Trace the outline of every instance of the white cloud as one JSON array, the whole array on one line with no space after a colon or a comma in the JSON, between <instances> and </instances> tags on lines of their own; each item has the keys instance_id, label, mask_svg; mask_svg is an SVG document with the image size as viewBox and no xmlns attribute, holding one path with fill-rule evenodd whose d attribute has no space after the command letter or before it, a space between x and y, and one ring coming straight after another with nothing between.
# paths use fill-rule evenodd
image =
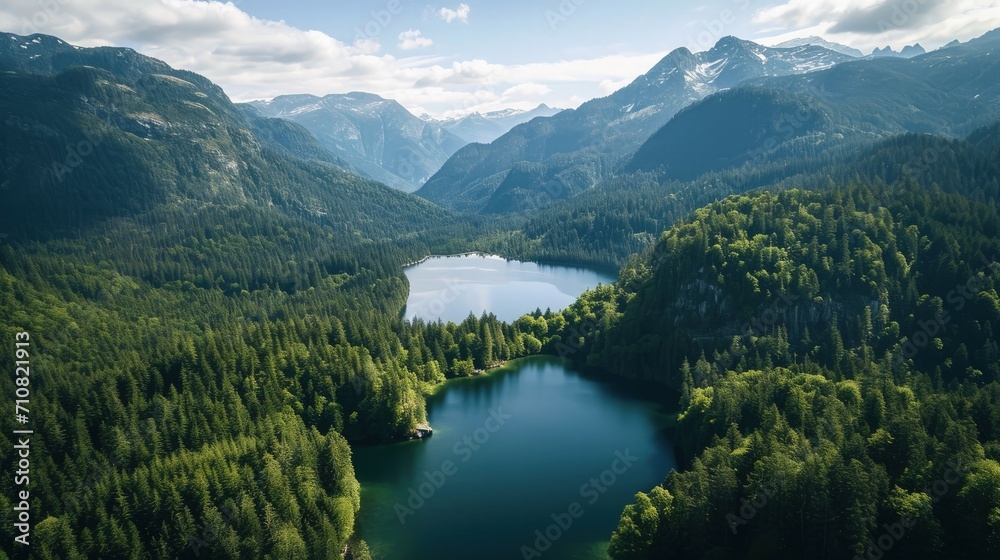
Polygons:
<instances>
[{"instance_id":1,"label":"white cloud","mask_svg":"<svg viewBox=\"0 0 1000 560\"><path fill-rule=\"evenodd\" d=\"M485 108L493 110L520 103L521 99L507 100L502 93L525 84L536 84L535 100L565 106L570 94L597 93L595 86L603 80L628 81L649 70L664 54L628 56L624 55L512 65L498 64L478 59L464 60L436 57L397 58L383 52L375 39L344 42L318 31L304 31L286 23L256 19L233 4L199 0L77 0L52 3L59 8L50 14L41 13L37 0L3 0L0 4L0 29L26 34L37 32L55 35L71 43L84 46L112 45L127 46L179 68L202 74L220 85L236 102L270 98L281 94L308 93L319 95L352 91L366 91L393 98L415 113L462 114ZM547 86L553 93L541 94Z\"/></svg>"},{"instance_id":2,"label":"white cloud","mask_svg":"<svg viewBox=\"0 0 1000 560\"><path fill-rule=\"evenodd\" d=\"M432 46L434 42L430 39L423 36L420 30L411 29L400 33L398 47L403 50L410 50Z\"/></svg>"},{"instance_id":3,"label":"white cloud","mask_svg":"<svg viewBox=\"0 0 1000 560\"><path fill-rule=\"evenodd\" d=\"M451 23L454 21L460 21L463 23L467 23L470 12L470 8L466 3L462 3L455 9L450 9L446 7L442 7L438 12L438 16L447 23Z\"/></svg>"},{"instance_id":4,"label":"white cloud","mask_svg":"<svg viewBox=\"0 0 1000 560\"><path fill-rule=\"evenodd\" d=\"M820 35L829 40L845 43L869 52L876 47L890 45L898 49L904 46L920 42L927 48L935 48L954 39L968 40L1000 26L1000 6L993 0L840 0L836 2L809 0L787 0L781 4L758 11L753 20L763 27L763 33L770 36L761 40L769 42L773 39Z\"/></svg>"},{"instance_id":5,"label":"white cloud","mask_svg":"<svg viewBox=\"0 0 1000 560\"><path fill-rule=\"evenodd\" d=\"M838 2L828 2L804 0L788 0L787 2L758 11L755 15L755 20L762 23L778 25L782 27L802 27L824 21L835 21L852 9L870 8L872 4L879 3L868 0L845 0Z\"/></svg>"},{"instance_id":6,"label":"white cloud","mask_svg":"<svg viewBox=\"0 0 1000 560\"><path fill-rule=\"evenodd\" d=\"M609 95L628 85L632 80L627 78L626 79L615 81L608 79L601 81L599 85L599 89L603 95Z\"/></svg>"},{"instance_id":7,"label":"white cloud","mask_svg":"<svg viewBox=\"0 0 1000 560\"><path fill-rule=\"evenodd\" d=\"M547 95L553 91L551 87L543 84L533 83L523 83L509 88L503 92L503 97L535 97Z\"/></svg>"},{"instance_id":8,"label":"white cloud","mask_svg":"<svg viewBox=\"0 0 1000 560\"><path fill-rule=\"evenodd\" d=\"M381 45L376 39L358 39L353 46L354 52L361 54L374 54L381 50Z\"/></svg>"}]
</instances>

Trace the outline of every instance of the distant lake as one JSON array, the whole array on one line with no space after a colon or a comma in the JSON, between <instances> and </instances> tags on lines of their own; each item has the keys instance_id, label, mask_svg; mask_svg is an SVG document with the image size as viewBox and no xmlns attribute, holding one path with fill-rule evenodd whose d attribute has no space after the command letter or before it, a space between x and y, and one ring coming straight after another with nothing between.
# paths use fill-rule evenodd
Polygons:
<instances>
[{"instance_id":1,"label":"distant lake","mask_svg":"<svg viewBox=\"0 0 1000 560\"><path fill-rule=\"evenodd\" d=\"M353 449L356 474L362 486L362 506L357 525L358 535L369 543L375 560L519 560L525 558L524 546L540 551L542 560L606 559L608 541L625 506L634 501L635 492L652 490L677 463L665 430L670 417L662 407L664 387L594 379L579 372L557 358L541 356L516 361L488 376L451 381L428 401L428 419L436 432L426 440Z\"/></svg>"},{"instance_id":2,"label":"distant lake","mask_svg":"<svg viewBox=\"0 0 1000 560\"><path fill-rule=\"evenodd\" d=\"M571 305L582 292L601 284L611 284L616 278L612 274L581 267L537 264L529 262L509 261L497 256L463 255L459 256L433 257L404 270L410 284L410 291L404 315L408 320L416 317L429 321L462 322L471 312L478 317L487 309L503 321L510 322L536 309L557 311Z\"/></svg>"}]
</instances>

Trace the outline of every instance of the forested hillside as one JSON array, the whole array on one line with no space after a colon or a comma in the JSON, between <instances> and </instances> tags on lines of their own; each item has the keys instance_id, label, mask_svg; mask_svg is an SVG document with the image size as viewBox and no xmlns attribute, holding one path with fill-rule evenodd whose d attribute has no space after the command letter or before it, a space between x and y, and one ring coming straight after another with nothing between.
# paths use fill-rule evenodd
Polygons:
<instances>
[{"instance_id":1,"label":"forested hillside","mask_svg":"<svg viewBox=\"0 0 1000 560\"><path fill-rule=\"evenodd\" d=\"M984 558L1000 552L1000 463L1000 352L994 330L1000 323L1000 297L997 290L1000 219L995 204L986 205L906 179L897 183L863 182L815 193L797 190L732 197L701 210L663 235L648 259L626 266L617 285L587 294L558 317L549 317L543 341L549 349L621 375L659 379L679 391L682 411L677 435L685 466L626 510L611 543L614 558L705 557L849 557L892 549L897 558Z\"/></svg>"},{"instance_id":2,"label":"forested hillside","mask_svg":"<svg viewBox=\"0 0 1000 560\"><path fill-rule=\"evenodd\" d=\"M689 180L711 171L757 164L766 157L774 158L773 150L781 144L807 144L803 139L812 136L810 143L822 142L822 136L817 134L829 121L828 109L812 98L788 96L777 90L745 87L727 91L713 96L682 111L648 140L636 153L626 167L628 171L662 169L667 177L682 180Z\"/></svg>"},{"instance_id":3,"label":"forested hillside","mask_svg":"<svg viewBox=\"0 0 1000 560\"><path fill-rule=\"evenodd\" d=\"M774 162L767 158L756 158L753 165L705 174L691 181L677 181L656 172L637 172L621 174L570 200L543 210L522 222L510 221L501 226L501 233L491 234L481 240L483 246L503 253L527 258L621 267L632 255L648 250L663 231L701 207L730 195L744 193L761 187L823 189L862 177L893 183L904 177L911 177L925 185L935 184L946 191L963 193L971 199L993 205L1000 197L997 137L997 124L975 130L964 140L925 134L903 134L871 144L845 144L824 154L812 154L808 150L792 151L797 157Z\"/></svg>"},{"instance_id":4,"label":"forested hillside","mask_svg":"<svg viewBox=\"0 0 1000 560\"><path fill-rule=\"evenodd\" d=\"M450 325L408 324L399 319L408 292L401 266L427 254L464 249L473 227L424 201L348 173L299 126L243 115L211 82L123 49L77 49L41 36L32 48L46 53L0 56L9 73L0 74L0 107L4 114L0 217L4 233L0 250L0 332L6 341L23 331L30 337L30 425L33 430L31 474L32 552L34 558L336 558L349 543L355 558L366 558L364 544L351 542L360 497L348 443L406 438L425 419L424 395L447 377L465 376L500 361L538 351L540 345L489 315ZM0 483L4 542L14 541L13 476ZM14 465L16 439L8 432L0 461ZM3 391L14 395L15 376L6 376Z\"/></svg>"},{"instance_id":5,"label":"forested hillside","mask_svg":"<svg viewBox=\"0 0 1000 560\"><path fill-rule=\"evenodd\" d=\"M32 428L48 436L35 442L39 462L33 465L33 510L43 516L33 543L42 558L186 557L196 549L215 557L315 558L338 552L350 536L359 501L347 442L405 437L424 418L423 395L447 376L464 376L490 364L538 350L513 329L489 316L450 326L400 323L398 314L406 298L405 280L399 272L403 259L428 250L419 244L406 251L384 245L338 244L323 227L284 224L266 215L201 215L172 228L154 228L131 220L78 240L14 243L0 247L4 336L30 332L34 359ZM13 539L9 491L0 500L6 512L5 538ZM1 460L12 460L13 447L5 446ZM13 393L13 377L3 383ZM154 249L139 254L136 246Z\"/></svg>"}]
</instances>

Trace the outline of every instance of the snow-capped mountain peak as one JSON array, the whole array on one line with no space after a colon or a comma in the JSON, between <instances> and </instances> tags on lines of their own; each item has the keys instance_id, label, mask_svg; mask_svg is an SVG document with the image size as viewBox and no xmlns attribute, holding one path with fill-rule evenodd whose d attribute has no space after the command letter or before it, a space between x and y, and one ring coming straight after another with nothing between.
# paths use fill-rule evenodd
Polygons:
<instances>
[{"instance_id":1,"label":"snow-capped mountain peak","mask_svg":"<svg viewBox=\"0 0 1000 560\"><path fill-rule=\"evenodd\" d=\"M859 58L864 56L863 52L855 48L829 41L817 36L811 36L803 38L796 38L774 45L774 48L790 48L811 45L821 47L850 56Z\"/></svg>"},{"instance_id":2,"label":"snow-capped mountain peak","mask_svg":"<svg viewBox=\"0 0 1000 560\"><path fill-rule=\"evenodd\" d=\"M514 108L510 108L484 113L477 112L450 119L436 121L439 125L469 142L489 143L501 136L516 126L541 116L551 116L561 111L545 104L541 104L535 108L529 111Z\"/></svg>"}]
</instances>

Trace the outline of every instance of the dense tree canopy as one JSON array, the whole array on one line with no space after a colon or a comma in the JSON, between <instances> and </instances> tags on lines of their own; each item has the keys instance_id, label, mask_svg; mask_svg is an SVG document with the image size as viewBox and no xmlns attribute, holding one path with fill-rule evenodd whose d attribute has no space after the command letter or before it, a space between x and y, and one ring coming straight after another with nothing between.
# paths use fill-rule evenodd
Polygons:
<instances>
[{"instance_id":1,"label":"dense tree canopy","mask_svg":"<svg viewBox=\"0 0 1000 560\"><path fill-rule=\"evenodd\" d=\"M566 311L547 317L542 342L551 350L622 375L658 379L679 391L682 411L676 437L686 465L626 510L611 543L615 558L706 557L849 557L889 551L898 557L988 557L998 552L1000 494L994 490L1000 451L1000 355L993 329L1000 324L1000 263L1000 219L996 207L973 202L962 195L904 180L896 185L859 184L818 193L794 190L731 197L701 210L663 235L647 260L627 266L616 285L588 292Z\"/></svg>"}]
</instances>

